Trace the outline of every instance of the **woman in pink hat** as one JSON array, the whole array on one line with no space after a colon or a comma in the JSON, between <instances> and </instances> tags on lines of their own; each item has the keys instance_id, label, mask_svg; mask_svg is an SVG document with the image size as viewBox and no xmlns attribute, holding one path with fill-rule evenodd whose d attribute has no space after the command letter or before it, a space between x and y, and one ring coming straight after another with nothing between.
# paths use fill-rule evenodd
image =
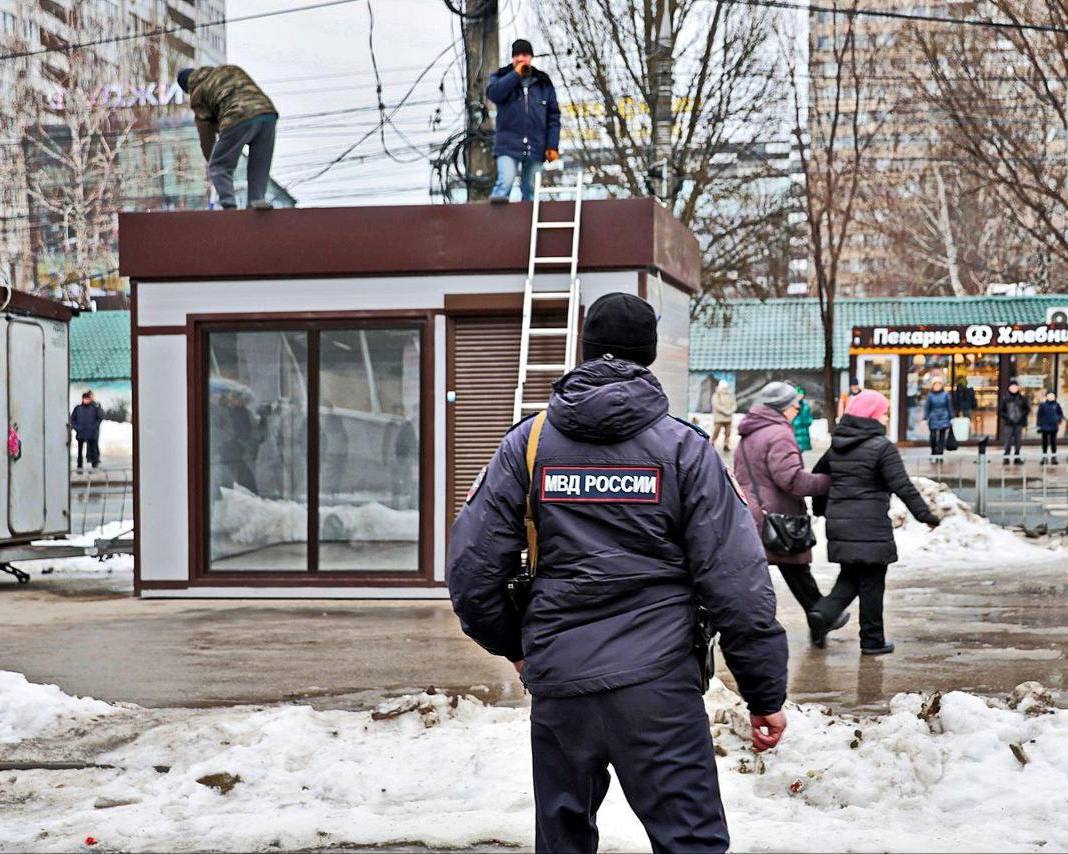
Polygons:
<instances>
[{"instance_id":1,"label":"woman in pink hat","mask_svg":"<svg viewBox=\"0 0 1068 854\"><path fill-rule=\"evenodd\" d=\"M887 567L898 559L888 510L891 492L899 496L914 517L934 528L941 521L931 512L908 475L897 447L885 436L889 418L889 400L882 394L869 388L852 397L832 436L831 447L812 471L831 475L831 488L826 498L817 497L812 501L817 515L825 515L829 560L840 564L840 573L832 591L813 607L807 616L813 636L825 644L827 632L854 598L860 598L860 644L863 655L880 655L894 652L894 644L886 641L883 624L883 601Z\"/></svg>"}]
</instances>

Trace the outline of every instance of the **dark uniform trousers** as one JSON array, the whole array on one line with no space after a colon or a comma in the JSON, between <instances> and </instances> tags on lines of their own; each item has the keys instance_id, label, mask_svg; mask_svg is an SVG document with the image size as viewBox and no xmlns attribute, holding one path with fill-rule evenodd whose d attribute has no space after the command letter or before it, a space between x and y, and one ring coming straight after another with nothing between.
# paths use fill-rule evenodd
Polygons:
<instances>
[{"instance_id":1,"label":"dark uniform trousers","mask_svg":"<svg viewBox=\"0 0 1068 854\"><path fill-rule=\"evenodd\" d=\"M537 852L595 852L599 841L596 814L610 786L609 764L614 768L627 800L648 833L654 852L726 852L730 842L721 800L709 723L702 698L698 665L691 654L682 664L658 679L618 689L565 698L533 697L531 716Z\"/></svg>"}]
</instances>

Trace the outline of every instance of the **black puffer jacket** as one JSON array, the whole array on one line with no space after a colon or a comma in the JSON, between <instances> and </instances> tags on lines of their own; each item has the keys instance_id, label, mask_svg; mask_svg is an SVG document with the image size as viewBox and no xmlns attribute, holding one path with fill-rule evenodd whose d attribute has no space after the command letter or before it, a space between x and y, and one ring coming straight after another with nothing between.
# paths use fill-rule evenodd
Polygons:
<instances>
[{"instance_id":1,"label":"black puffer jacket","mask_svg":"<svg viewBox=\"0 0 1068 854\"><path fill-rule=\"evenodd\" d=\"M845 414L834 430L830 449L816 465L812 472L831 474L831 487L827 498L818 497L813 500L814 512L826 516L829 560L836 563L889 564L898 560L889 513L890 493L896 494L919 521L936 526L940 521L929 509L908 475L897 447L885 437L885 427L875 420Z\"/></svg>"}]
</instances>

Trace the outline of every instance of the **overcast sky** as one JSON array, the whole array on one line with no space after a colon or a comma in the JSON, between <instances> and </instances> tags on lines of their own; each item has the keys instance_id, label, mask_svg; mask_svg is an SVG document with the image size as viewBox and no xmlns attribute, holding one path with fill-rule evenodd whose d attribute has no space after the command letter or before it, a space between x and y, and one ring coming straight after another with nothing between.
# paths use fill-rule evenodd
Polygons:
<instances>
[{"instance_id":1,"label":"overcast sky","mask_svg":"<svg viewBox=\"0 0 1068 854\"><path fill-rule=\"evenodd\" d=\"M228 61L243 66L271 96L280 112L273 176L290 189L300 206L428 202L431 175L427 147L462 127L462 52L458 20L440 0L360 0L346 5L230 24L227 29ZM386 155L377 131L351 153L360 158L338 164L320 178L308 179L377 125L379 119L369 45L369 9L374 14L374 44L387 112L396 104L426 66L443 53L393 120L397 128L386 127L385 146L401 164ZM501 43L505 50L517 31L528 23L527 0L501 0ZM314 0L227 0L228 18L270 10L313 5ZM442 122L436 130L430 125L439 104ZM445 92L438 91L444 76Z\"/></svg>"}]
</instances>

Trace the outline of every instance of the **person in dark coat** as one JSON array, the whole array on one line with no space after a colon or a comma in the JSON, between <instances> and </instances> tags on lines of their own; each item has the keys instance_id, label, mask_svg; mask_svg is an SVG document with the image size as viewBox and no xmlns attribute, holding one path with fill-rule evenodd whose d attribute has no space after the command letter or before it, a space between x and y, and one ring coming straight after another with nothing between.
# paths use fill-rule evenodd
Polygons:
<instances>
[{"instance_id":1,"label":"person in dark coat","mask_svg":"<svg viewBox=\"0 0 1068 854\"><path fill-rule=\"evenodd\" d=\"M95 401L92 390L87 390L82 396L80 403L73 408L71 415L71 427L74 431L77 443L77 471L83 470L85 460L95 469L100 465L99 437L100 425L104 419L103 408Z\"/></svg>"},{"instance_id":2,"label":"person in dark coat","mask_svg":"<svg viewBox=\"0 0 1068 854\"><path fill-rule=\"evenodd\" d=\"M978 407L978 401L975 389L969 386L965 379L960 379L953 393L953 398L954 408L957 416L970 419Z\"/></svg>"},{"instance_id":3,"label":"person in dark coat","mask_svg":"<svg viewBox=\"0 0 1068 854\"><path fill-rule=\"evenodd\" d=\"M729 845L694 642L697 603L707 608L721 639L719 647L750 710L754 748L761 750L777 743L783 731L788 651L762 546L744 502L704 431L669 415L667 397L648 367L656 358L656 316L650 305L635 296L616 293L601 297L588 309L582 333L584 363L555 382L530 477L526 456L535 417L513 426L475 483L453 527L447 562L447 583L462 629L488 651L511 659L530 693L537 852L597 850L596 814L608 788L610 764L656 852L724 852ZM522 612L508 600L507 586L520 569L520 555L527 543L523 516L529 500L539 550L529 603Z\"/></svg>"},{"instance_id":4,"label":"person in dark coat","mask_svg":"<svg viewBox=\"0 0 1068 854\"><path fill-rule=\"evenodd\" d=\"M937 378L932 381L931 388L926 398L924 408L924 419L928 422L931 456L933 461L940 461L944 453L948 433L953 416L953 403L950 395L945 389L942 379Z\"/></svg>"},{"instance_id":5,"label":"person in dark coat","mask_svg":"<svg viewBox=\"0 0 1068 854\"><path fill-rule=\"evenodd\" d=\"M739 424L740 441L734 463L735 476L741 483L758 531L763 529L765 512L797 516L808 514L804 496L826 495L832 484L827 474L807 473L791 424L799 411L800 397L794 386L784 382L771 382L761 390L757 405L751 408ZM781 554L765 550L768 562L777 566L792 594L807 614L823 595L811 573L811 550L793 554ZM848 614L842 614L831 629L841 628L848 620Z\"/></svg>"},{"instance_id":6,"label":"person in dark coat","mask_svg":"<svg viewBox=\"0 0 1068 854\"><path fill-rule=\"evenodd\" d=\"M507 202L517 174L520 178L522 200L533 200L535 176L546 162L558 160L561 128L560 111L554 85L546 73L532 66L533 49L529 41L519 38L512 44L512 62L493 73L486 88L487 97L497 106L494 148L498 177L490 195L490 202Z\"/></svg>"},{"instance_id":7,"label":"person in dark coat","mask_svg":"<svg viewBox=\"0 0 1068 854\"><path fill-rule=\"evenodd\" d=\"M1012 379L1008 387L1008 393L1001 401L999 405L999 413L1005 434L1005 442L1003 464L1010 464L1010 449L1014 452L1013 462L1018 465L1022 465L1021 450L1023 433L1026 427L1030 411L1030 401L1021 392L1017 381Z\"/></svg>"},{"instance_id":8,"label":"person in dark coat","mask_svg":"<svg viewBox=\"0 0 1068 854\"><path fill-rule=\"evenodd\" d=\"M940 519L932 513L908 475L897 447L886 436L886 426L889 422L889 401L881 393L868 389L854 397L832 435L832 446L812 471L831 475L831 487L826 499L814 499L815 512L825 516L829 560L840 564L840 573L832 591L817 603L808 616L813 634L825 636L830 627L854 598L860 598L860 644L863 655L878 655L894 652L894 644L886 641L883 622L883 601L887 566L898 559L889 512L890 493L897 494L915 518L933 528L938 526Z\"/></svg>"},{"instance_id":9,"label":"person in dark coat","mask_svg":"<svg viewBox=\"0 0 1068 854\"><path fill-rule=\"evenodd\" d=\"M1038 407L1036 418L1036 425L1042 440L1042 453L1041 464L1045 465L1048 461L1053 465L1058 465L1056 440L1061 424L1064 420L1063 410L1053 390L1048 390L1045 399ZM1046 455L1051 454L1051 459Z\"/></svg>"}]
</instances>

